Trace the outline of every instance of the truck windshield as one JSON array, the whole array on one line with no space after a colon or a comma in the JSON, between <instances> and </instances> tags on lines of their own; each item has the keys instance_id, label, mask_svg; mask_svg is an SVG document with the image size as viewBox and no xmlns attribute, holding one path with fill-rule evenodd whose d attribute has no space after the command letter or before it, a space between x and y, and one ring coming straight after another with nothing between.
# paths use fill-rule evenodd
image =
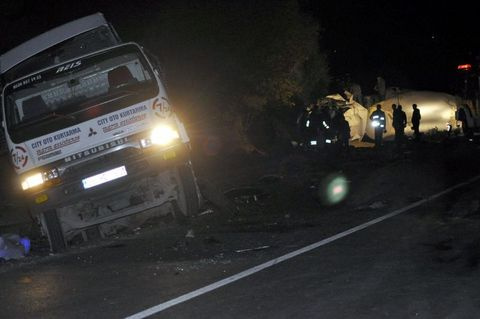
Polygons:
<instances>
[{"instance_id":1,"label":"truck windshield","mask_svg":"<svg viewBox=\"0 0 480 319\"><path fill-rule=\"evenodd\" d=\"M143 55L136 45L129 44L77 59L31 75L6 86L3 95L6 114L7 127L12 140L17 143L58 130L145 100L158 95L158 86L151 70Z\"/></svg>"}]
</instances>

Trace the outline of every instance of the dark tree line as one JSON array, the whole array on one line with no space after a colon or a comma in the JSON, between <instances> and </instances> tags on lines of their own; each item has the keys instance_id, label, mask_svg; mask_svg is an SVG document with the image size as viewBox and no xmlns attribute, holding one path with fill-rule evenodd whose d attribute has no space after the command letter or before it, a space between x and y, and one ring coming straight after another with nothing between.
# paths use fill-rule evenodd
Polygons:
<instances>
[{"instance_id":1,"label":"dark tree line","mask_svg":"<svg viewBox=\"0 0 480 319\"><path fill-rule=\"evenodd\" d=\"M247 130L256 123L265 111L275 109L275 114L291 111L292 105L314 101L327 92L329 78L326 57L319 49L319 24L303 15L296 1L292 0L280 1L248 1L172 1L164 4L165 10L158 10L144 31L142 38L146 46L158 55L164 66L170 94L172 99L191 120L214 118L233 123L238 130Z\"/></svg>"}]
</instances>

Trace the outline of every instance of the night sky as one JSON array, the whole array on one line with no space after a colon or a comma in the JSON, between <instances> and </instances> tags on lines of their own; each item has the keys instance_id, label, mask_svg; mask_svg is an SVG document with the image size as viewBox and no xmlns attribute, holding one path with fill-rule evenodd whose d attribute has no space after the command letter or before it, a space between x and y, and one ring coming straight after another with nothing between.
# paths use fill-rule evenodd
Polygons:
<instances>
[{"instance_id":1,"label":"night sky","mask_svg":"<svg viewBox=\"0 0 480 319\"><path fill-rule=\"evenodd\" d=\"M397 86L414 89L426 89L453 92L456 78L456 65L469 62L474 63L479 47L479 30L478 13L471 4L454 1L433 1L426 3L391 1L376 2L353 1L326 1L300 0L301 7L306 16L319 21L322 28L320 45L327 54L333 79L342 78L348 73L351 80L361 84L364 92L371 93L374 85L376 76L381 75L386 79L387 86ZM120 35L135 38L135 32L131 26L142 25L142 19L155 19L155 10L167 10L160 1L103 1L50 1L1 0L0 5L1 18L0 25L0 52L4 52L10 48L46 30L79 17L100 11L113 23Z\"/></svg>"},{"instance_id":2,"label":"night sky","mask_svg":"<svg viewBox=\"0 0 480 319\"><path fill-rule=\"evenodd\" d=\"M472 4L460 1L431 1L427 2L411 1L378 1L374 2L356 1L301 1L320 21L324 29L322 42L329 54L332 76L350 73L353 80L361 83L364 91L371 91L377 74L386 78L387 86L397 86L415 89L425 89L445 91L453 91L456 78L456 65L464 63L474 63L480 43L479 13Z\"/></svg>"}]
</instances>

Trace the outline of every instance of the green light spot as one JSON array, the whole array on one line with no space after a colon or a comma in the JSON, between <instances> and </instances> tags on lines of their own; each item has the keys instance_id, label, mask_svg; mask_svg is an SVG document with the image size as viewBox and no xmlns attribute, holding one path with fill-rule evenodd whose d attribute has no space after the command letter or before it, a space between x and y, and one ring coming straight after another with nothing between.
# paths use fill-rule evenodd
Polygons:
<instances>
[{"instance_id":1,"label":"green light spot","mask_svg":"<svg viewBox=\"0 0 480 319\"><path fill-rule=\"evenodd\" d=\"M333 205L338 203L345 199L345 198L348 193L348 182L344 176L336 174L329 176L325 178L320 189L321 194L319 194L322 199L324 204L329 205Z\"/></svg>"}]
</instances>

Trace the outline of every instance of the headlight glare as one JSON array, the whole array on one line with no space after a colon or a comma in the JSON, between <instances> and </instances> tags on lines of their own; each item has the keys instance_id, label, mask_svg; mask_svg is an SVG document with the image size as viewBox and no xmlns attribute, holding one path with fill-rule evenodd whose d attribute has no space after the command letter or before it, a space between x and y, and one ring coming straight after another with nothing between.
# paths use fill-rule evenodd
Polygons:
<instances>
[{"instance_id":1,"label":"headlight glare","mask_svg":"<svg viewBox=\"0 0 480 319\"><path fill-rule=\"evenodd\" d=\"M22 181L21 185L23 190L26 190L40 185L47 181L54 180L52 179L56 179L59 177L59 173L57 169L55 168L52 169L48 171L36 173L28 176Z\"/></svg>"},{"instance_id":2,"label":"headlight glare","mask_svg":"<svg viewBox=\"0 0 480 319\"><path fill-rule=\"evenodd\" d=\"M164 125L161 125L154 128L151 133L150 138L152 144L161 145L166 145L179 138L179 136L178 132L174 129L168 126Z\"/></svg>"},{"instance_id":3,"label":"headlight glare","mask_svg":"<svg viewBox=\"0 0 480 319\"><path fill-rule=\"evenodd\" d=\"M37 173L29 176L23 180L22 185L22 189L25 190L43 184L44 182L43 178L41 173Z\"/></svg>"}]
</instances>

